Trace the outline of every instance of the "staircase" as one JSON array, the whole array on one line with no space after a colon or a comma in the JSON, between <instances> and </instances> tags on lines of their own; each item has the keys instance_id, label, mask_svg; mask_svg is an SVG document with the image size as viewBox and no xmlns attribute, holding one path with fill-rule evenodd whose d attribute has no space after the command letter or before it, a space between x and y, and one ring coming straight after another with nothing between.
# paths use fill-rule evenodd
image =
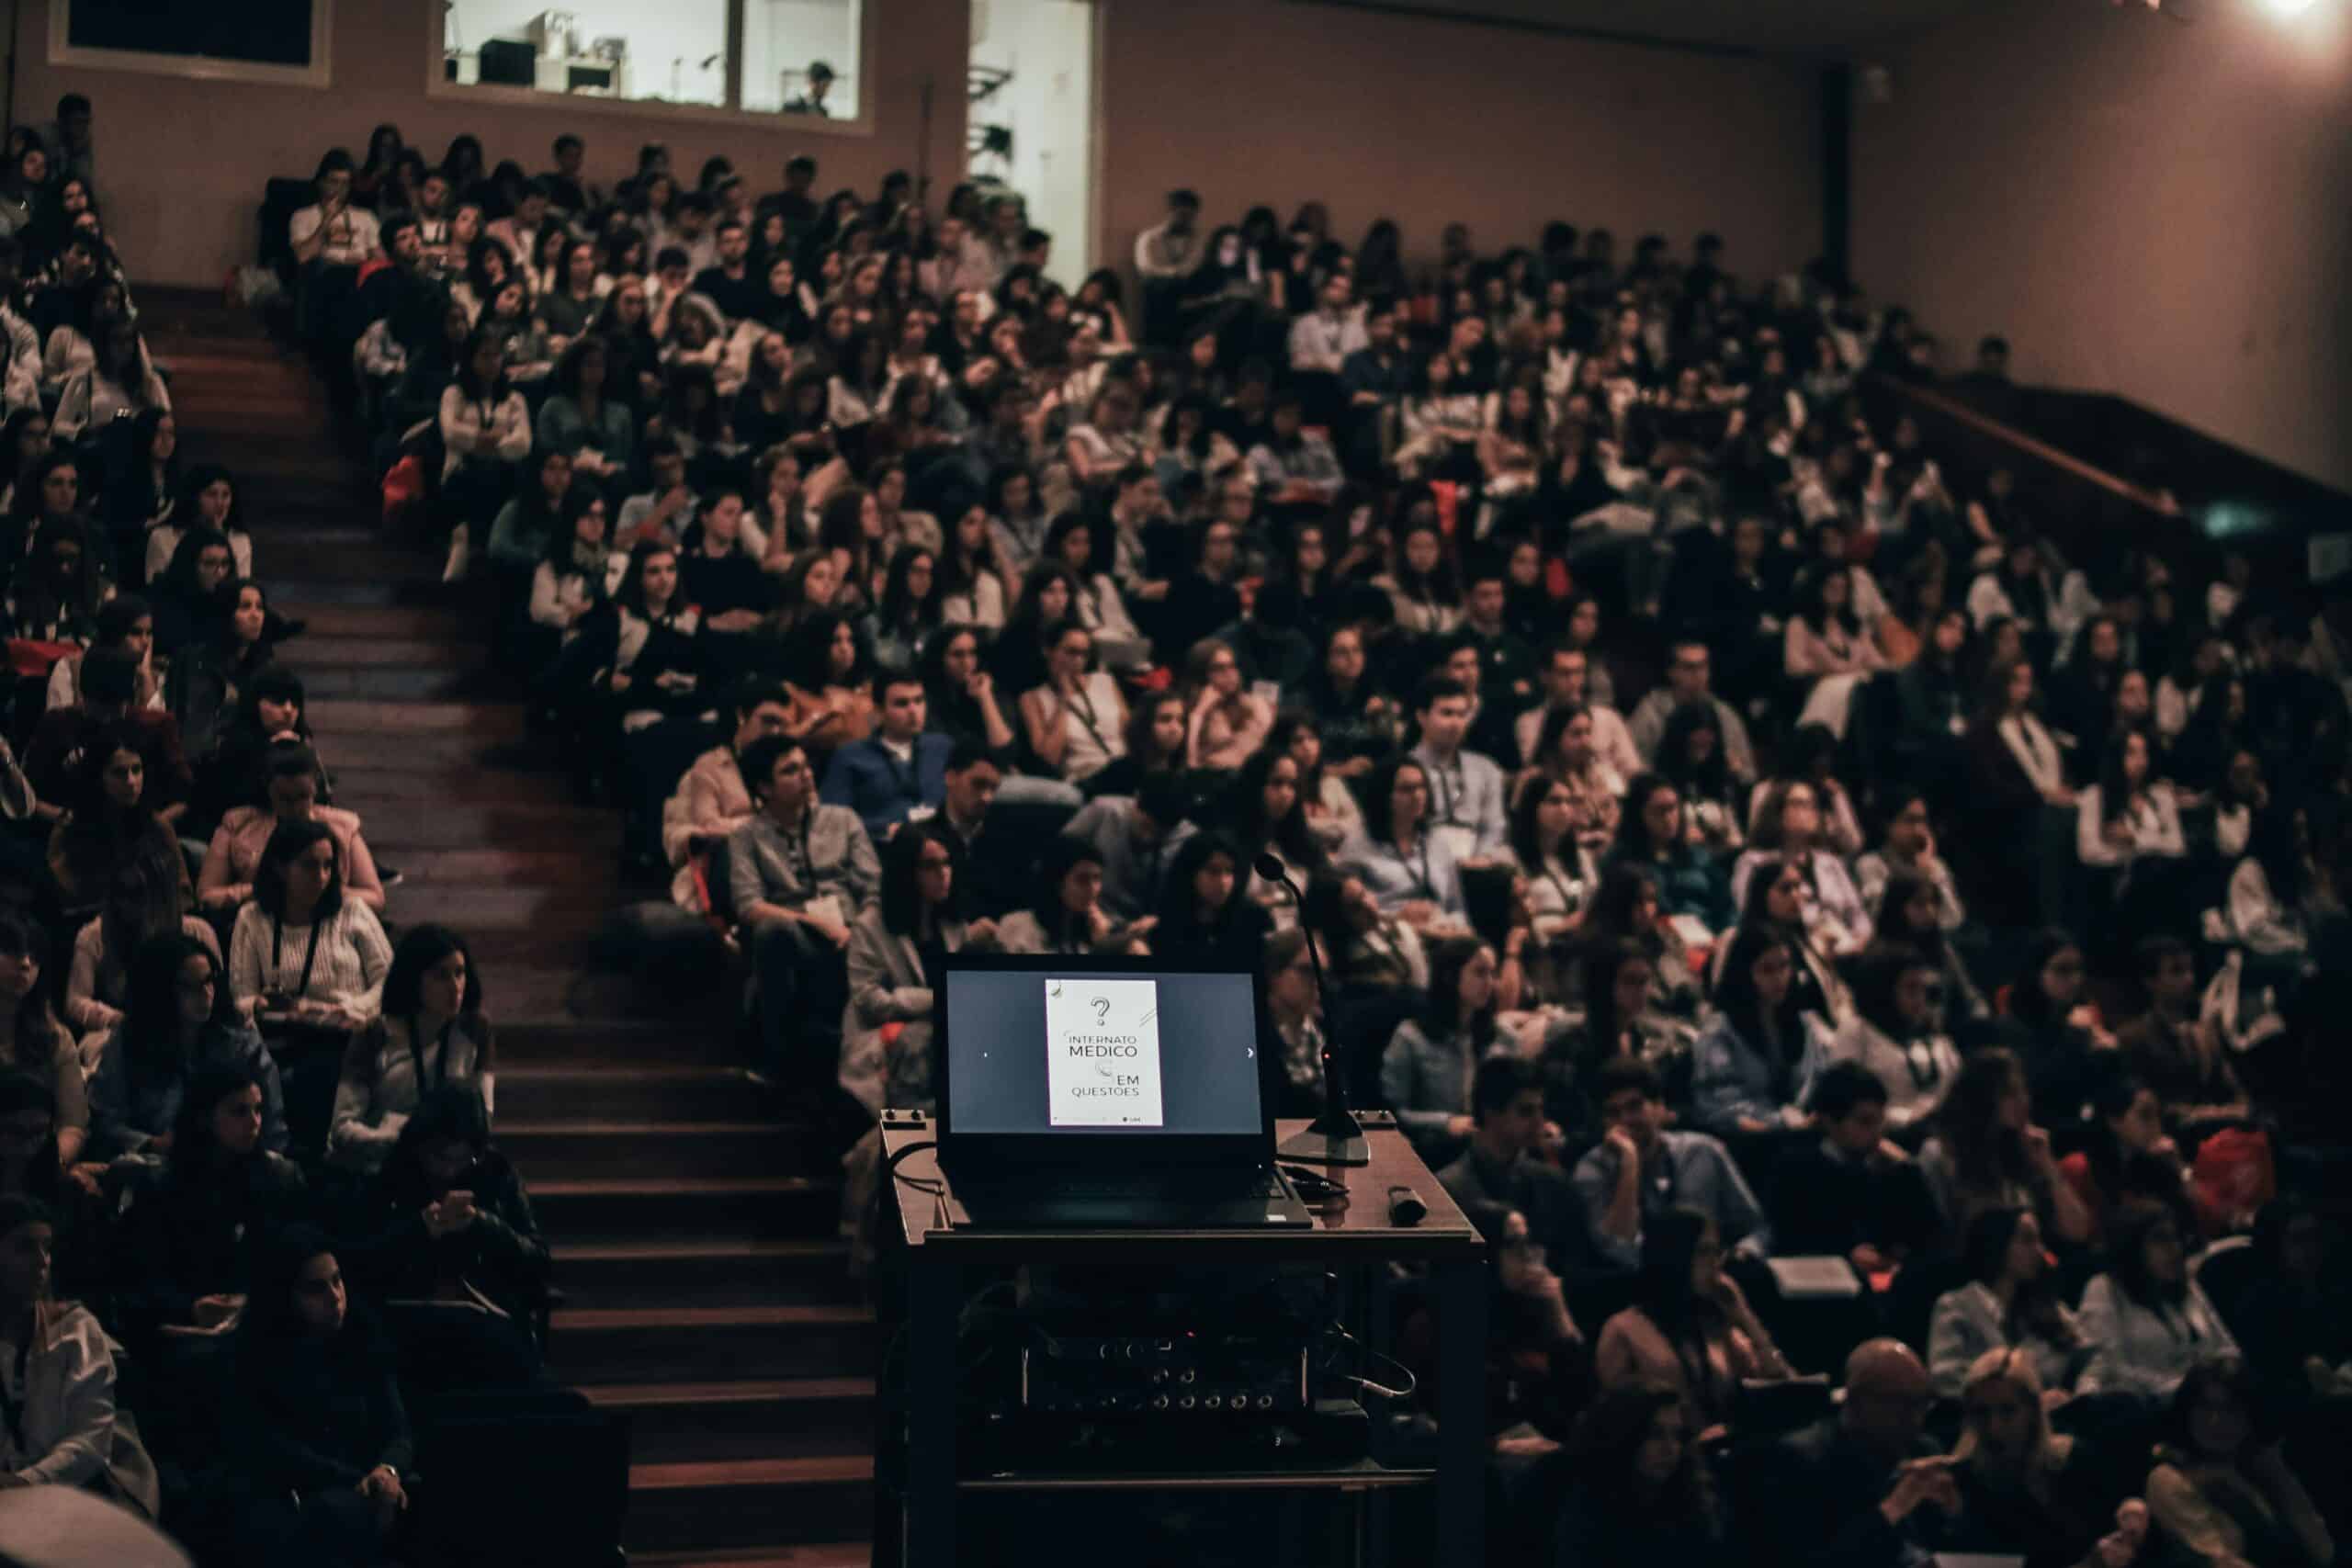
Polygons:
<instances>
[{"instance_id":1,"label":"staircase","mask_svg":"<svg viewBox=\"0 0 2352 1568\"><path fill-rule=\"evenodd\" d=\"M845 1568L870 1559L876 1334L845 1280L835 1171L808 1168L805 1145L739 1069L723 1024L622 1018L628 998L581 975L583 939L627 895L617 884L618 824L610 810L578 806L524 727L524 707L483 678L481 623L453 606L428 553L386 542L367 461L351 454L311 368L212 296L140 290L154 355L170 368L183 454L230 467L272 603L310 627L282 656L306 681L310 717L342 806L358 811L378 860L405 874L390 898L391 922L445 921L469 936L498 1029L497 1136L530 1186L565 1300L551 1325L551 1370L634 1425L628 1540L631 1563Z\"/></svg>"}]
</instances>

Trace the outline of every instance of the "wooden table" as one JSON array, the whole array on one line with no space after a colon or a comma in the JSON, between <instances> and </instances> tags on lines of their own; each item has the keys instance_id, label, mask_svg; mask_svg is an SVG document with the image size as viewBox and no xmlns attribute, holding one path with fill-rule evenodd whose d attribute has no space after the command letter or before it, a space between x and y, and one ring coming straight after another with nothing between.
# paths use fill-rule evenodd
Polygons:
<instances>
[{"instance_id":1,"label":"wooden table","mask_svg":"<svg viewBox=\"0 0 2352 1568\"><path fill-rule=\"evenodd\" d=\"M973 1225L937 1167L929 1118L892 1111L883 1126L884 1158L899 1156L890 1205L909 1252L906 1568L949 1568L957 1559L956 1507L959 1492L1204 1488L1321 1487L1358 1492L1430 1480L1429 1472L1391 1471L1368 1459L1319 1471L1243 1470L1145 1474L1000 1471L978 1476L958 1470L956 1344L966 1269L1054 1263L1167 1270L1171 1275L1206 1268L1309 1263L1338 1272L1396 1260L1425 1264L1432 1272L1439 1319L1438 1541L1443 1564L1482 1564L1486 1440L1484 1364L1487 1286L1484 1241L1387 1115L1363 1115L1371 1161L1363 1168L1323 1168L1347 1188L1347 1202L1318 1208L1314 1227L1238 1231L988 1231ZM1418 1226L1397 1227L1388 1221L1390 1187L1409 1188L1429 1211ZM1298 1119L1278 1123L1278 1140L1305 1129Z\"/></svg>"}]
</instances>

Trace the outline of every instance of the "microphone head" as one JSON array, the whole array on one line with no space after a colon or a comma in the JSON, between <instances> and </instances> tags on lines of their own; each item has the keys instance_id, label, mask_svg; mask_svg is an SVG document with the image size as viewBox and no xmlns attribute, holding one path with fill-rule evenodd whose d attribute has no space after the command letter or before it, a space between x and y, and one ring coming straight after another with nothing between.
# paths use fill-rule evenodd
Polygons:
<instances>
[{"instance_id":1,"label":"microphone head","mask_svg":"<svg viewBox=\"0 0 2352 1568\"><path fill-rule=\"evenodd\" d=\"M1257 856L1253 863L1253 868L1257 875L1271 882L1287 882L1287 874L1280 859L1272 852L1262 852Z\"/></svg>"}]
</instances>

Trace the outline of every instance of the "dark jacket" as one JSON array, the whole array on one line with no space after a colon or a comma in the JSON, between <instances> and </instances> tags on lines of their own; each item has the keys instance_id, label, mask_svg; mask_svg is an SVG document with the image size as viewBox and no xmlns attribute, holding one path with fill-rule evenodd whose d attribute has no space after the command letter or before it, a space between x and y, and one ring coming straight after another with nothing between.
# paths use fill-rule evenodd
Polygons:
<instances>
[{"instance_id":1,"label":"dark jacket","mask_svg":"<svg viewBox=\"0 0 2352 1568\"><path fill-rule=\"evenodd\" d=\"M193 1304L202 1295L243 1293L250 1275L253 1251L269 1233L307 1217L308 1188L300 1169L283 1156L262 1149L239 1166L194 1173L176 1166L134 1192L124 1224L119 1258L122 1273L119 1296L127 1328L191 1322Z\"/></svg>"},{"instance_id":2,"label":"dark jacket","mask_svg":"<svg viewBox=\"0 0 2352 1568\"><path fill-rule=\"evenodd\" d=\"M474 1193L477 1220L464 1231L435 1239L425 1230L423 1213L435 1200L404 1138L363 1202L341 1253L356 1290L374 1301L432 1299L448 1287L470 1286L519 1323L529 1323L545 1296L550 1258L526 1189L511 1164L495 1149L487 1150L458 1185Z\"/></svg>"},{"instance_id":3,"label":"dark jacket","mask_svg":"<svg viewBox=\"0 0 2352 1568\"><path fill-rule=\"evenodd\" d=\"M257 1495L349 1490L380 1464L406 1473L414 1455L389 1347L366 1318L353 1315L334 1338L323 1344L243 1333L238 1343L232 1448L242 1481Z\"/></svg>"}]
</instances>

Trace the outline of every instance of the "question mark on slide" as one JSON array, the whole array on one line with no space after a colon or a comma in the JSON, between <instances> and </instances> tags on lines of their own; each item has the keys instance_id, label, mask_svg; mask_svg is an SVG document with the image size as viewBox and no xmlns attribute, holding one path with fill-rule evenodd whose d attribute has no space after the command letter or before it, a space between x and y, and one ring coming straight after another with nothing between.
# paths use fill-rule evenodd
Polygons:
<instances>
[{"instance_id":1,"label":"question mark on slide","mask_svg":"<svg viewBox=\"0 0 2352 1568\"><path fill-rule=\"evenodd\" d=\"M1103 996L1098 996L1091 999L1098 1017L1098 1025L1107 1021L1107 1012L1111 1003L1110 998Z\"/></svg>"}]
</instances>

